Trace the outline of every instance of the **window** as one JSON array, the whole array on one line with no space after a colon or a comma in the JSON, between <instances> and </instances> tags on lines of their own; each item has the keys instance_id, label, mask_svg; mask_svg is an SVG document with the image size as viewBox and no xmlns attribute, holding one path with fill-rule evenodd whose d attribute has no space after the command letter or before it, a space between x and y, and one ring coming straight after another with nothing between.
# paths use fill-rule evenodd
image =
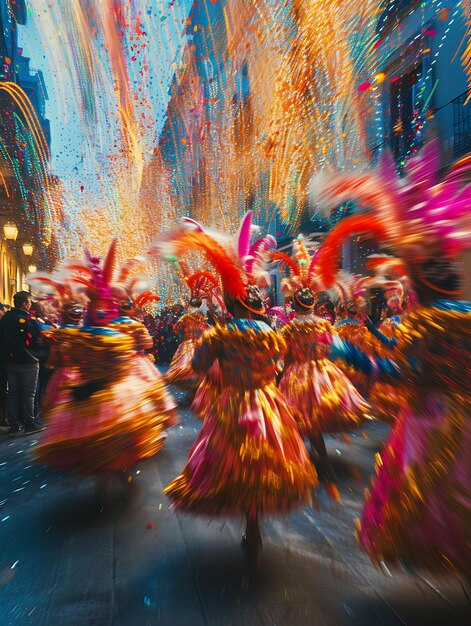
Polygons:
<instances>
[{"instance_id":1,"label":"window","mask_svg":"<svg viewBox=\"0 0 471 626\"><path fill-rule=\"evenodd\" d=\"M471 151L471 113L470 104L466 104L469 96L469 92L462 94L453 100L453 125L454 129L453 138L453 143L454 157L459 157Z\"/></svg>"},{"instance_id":2,"label":"window","mask_svg":"<svg viewBox=\"0 0 471 626\"><path fill-rule=\"evenodd\" d=\"M422 72L422 63L420 62L407 71L395 81L391 83L390 92L391 128L390 126L391 148L392 152L396 161L400 161L407 157L411 152L413 148L417 146L417 138L416 129L419 112L420 103L416 102L416 87L421 76Z\"/></svg>"}]
</instances>

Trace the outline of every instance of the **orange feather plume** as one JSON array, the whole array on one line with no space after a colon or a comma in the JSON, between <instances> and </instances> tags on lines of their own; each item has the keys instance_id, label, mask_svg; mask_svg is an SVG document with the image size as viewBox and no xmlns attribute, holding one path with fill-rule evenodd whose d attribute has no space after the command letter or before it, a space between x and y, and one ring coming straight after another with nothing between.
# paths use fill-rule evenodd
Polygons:
<instances>
[{"instance_id":1,"label":"orange feather plume","mask_svg":"<svg viewBox=\"0 0 471 626\"><path fill-rule=\"evenodd\" d=\"M67 290L65 286L57 281L45 276L36 276L33 278L33 282L40 282L48 285L54 288L57 293L61 296L64 296Z\"/></svg>"},{"instance_id":2,"label":"orange feather plume","mask_svg":"<svg viewBox=\"0 0 471 626\"><path fill-rule=\"evenodd\" d=\"M275 261L280 261L284 265L288 266L293 276L299 276L300 272L299 266L290 256L280 251L270 252L270 258Z\"/></svg>"},{"instance_id":3,"label":"orange feather plume","mask_svg":"<svg viewBox=\"0 0 471 626\"><path fill-rule=\"evenodd\" d=\"M154 294L148 291L147 291L140 294L136 297L134 299L135 304L140 308L141 308L146 304L147 304L151 302L156 302L160 301L160 297L156 294Z\"/></svg>"},{"instance_id":4,"label":"orange feather plume","mask_svg":"<svg viewBox=\"0 0 471 626\"><path fill-rule=\"evenodd\" d=\"M335 281L335 277L337 273L341 246L345 239L353 234L368 233L382 240L387 240L388 236L387 232L383 225L376 219L368 215L354 215L344 219L330 231L323 243L319 254L317 266L318 274L326 288L330 287Z\"/></svg>"},{"instance_id":5,"label":"orange feather plume","mask_svg":"<svg viewBox=\"0 0 471 626\"><path fill-rule=\"evenodd\" d=\"M190 289L193 290L196 284L199 280L204 279L214 286L217 286L218 284L216 277L208 271L200 271L202 272L197 272L189 276L185 279Z\"/></svg>"},{"instance_id":6,"label":"orange feather plume","mask_svg":"<svg viewBox=\"0 0 471 626\"><path fill-rule=\"evenodd\" d=\"M219 274L226 293L234 297L246 298L246 286L241 275L243 271L229 256L221 245L210 236L202 232L184 232L171 242L176 246L176 256L180 256L189 250L193 250L197 249L203 251L206 257L207 261L211 263Z\"/></svg>"}]
</instances>

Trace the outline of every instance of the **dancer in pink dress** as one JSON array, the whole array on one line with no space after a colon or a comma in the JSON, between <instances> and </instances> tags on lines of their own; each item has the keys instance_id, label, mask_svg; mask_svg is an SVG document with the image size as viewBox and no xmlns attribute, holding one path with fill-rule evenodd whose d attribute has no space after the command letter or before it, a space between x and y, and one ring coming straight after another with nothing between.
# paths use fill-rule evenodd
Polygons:
<instances>
[{"instance_id":1,"label":"dancer in pink dress","mask_svg":"<svg viewBox=\"0 0 471 626\"><path fill-rule=\"evenodd\" d=\"M167 382L185 390L193 396L204 377L201 373L195 371L192 365L192 361L196 348L199 344L203 333L210 328L205 317L199 310L205 299L211 306L213 298L218 298L222 304L222 299L217 278L210 271L199 271L185 276L184 279L191 292L189 305L195 309L187 312L179 319L174 328L174 332L183 336L182 341L173 357L165 377Z\"/></svg>"},{"instance_id":2,"label":"dancer in pink dress","mask_svg":"<svg viewBox=\"0 0 471 626\"><path fill-rule=\"evenodd\" d=\"M300 433L309 439L312 447L319 455L328 484L327 489L331 496L338 498L338 493L334 483L334 471L328 457L323 434L339 433L355 429L366 419L370 419L370 408L342 371L327 358L326 348L331 342L335 330L327 320L314 315L313 311L316 303L316 293L321 290L321 285L315 274L316 255L310 256L307 241L300 235L293 243L291 256L275 252L271 254L272 258L280 260L289 270L289 277L282 280L282 289L292 293L296 317L281 329L281 334L285 340L288 348L284 361L284 368L280 376L279 387L290 405L294 410Z\"/></svg>"},{"instance_id":3,"label":"dancer in pink dress","mask_svg":"<svg viewBox=\"0 0 471 626\"><path fill-rule=\"evenodd\" d=\"M211 235L201 232L187 232L170 236L165 243L171 245L169 255L177 258L192 248L204 251L207 261L211 263L221 276L226 306L232 317L225 326L217 325L207 333L193 360L194 369L204 372L209 370L214 362L218 360L220 377L218 386L206 385L205 419L182 472L165 490L175 509L212 516L246 515L247 527L243 544L252 556L257 556L261 545L259 516L284 513L310 502L318 478L297 428L293 413L276 385L279 362L285 352L285 341L262 320L265 309L261 292L256 284L257 279L264 278L263 252L273 245L270 238L250 246L250 213L245 216L235 242L231 238Z\"/></svg>"},{"instance_id":4,"label":"dancer in pink dress","mask_svg":"<svg viewBox=\"0 0 471 626\"><path fill-rule=\"evenodd\" d=\"M164 444L163 432L172 422L175 413L166 404L165 388L160 378L152 375L137 352L134 338L110 327L110 321L117 317L118 310L111 290L115 253L115 241L103 263L88 253L84 263L74 263L70 268L74 281L84 285L88 301L83 328L61 328L59 340L51 346L51 361L57 368L66 368L74 374L64 379L58 389L46 391L44 416L48 426L35 450L35 460L49 465L56 469L88 474L107 472L119 472L129 468L139 461L153 456Z\"/></svg>"},{"instance_id":5,"label":"dancer in pink dress","mask_svg":"<svg viewBox=\"0 0 471 626\"><path fill-rule=\"evenodd\" d=\"M468 413L471 405L470 385L471 303L460 301L460 268L456 261L460 253L471 245L469 214L471 187L461 183L469 173L469 164L454 168L439 182L439 152L437 143L433 142L408 164L405 180L397 180L394 164L384 159L375 171L364 173L328 174L316 183L314 196L329 208L351 199L370 211L365 214L347 218L334 228L324 242L319 264L321 276L327 285L332 281L341 244L349 235L369 233L405 262L420 304L405 320L397 345L374 328L371 329L383 343L393 347L393 359L368 358L349 346L339 355L377 374L404 381L408 389L408 397L393 427L392 433L378 458L376 477L367 495L357 533L360 543L374 561L392 566L403 563L413 568L437 572L449 571L469 577L471 570L471 424Z\"/></svg>"}]
</instances>

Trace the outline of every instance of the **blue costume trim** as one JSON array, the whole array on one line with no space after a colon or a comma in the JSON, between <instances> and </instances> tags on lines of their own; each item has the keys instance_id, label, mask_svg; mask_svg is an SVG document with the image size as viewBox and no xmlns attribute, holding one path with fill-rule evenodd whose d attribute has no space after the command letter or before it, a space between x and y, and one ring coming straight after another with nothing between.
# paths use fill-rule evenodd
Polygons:
<instances>
[{"instance_id":1,"label":"blue costume trim","mask_svg":"<svg viewBox=\"0 0 471 626\"><path fill-rule=\"evenodd\" d=\"M471 313L471 302L465 301L457 301L442 299L433 302L432 305L434 307L444 311L453 311L466 314Z\"/></svg>"},{"instance_id":2,"label":"blue costume trim","mask_svg":"<svg viewBox=\"0 0 471 626\"><path fill-rule=\"evenodd\" d=\"M329 357L333 360L341 360L368 375L373 372L373 364L371 360L367 355L350 343L339 338L340 337L333 336L333 343L331 344Z\"/></svg>"},{"instance_id":3,"label":"blue costume trim","mask_svg":"<svg viewBox=\"0 0 471 626\"><path fill-rule=\"evenodd\" d=\"M375 327L372 321L367 317L365 321L365 325L374 337L375 337L384 345L392 349L397 345L397 338L389 338Z\"/></svg>"},{"instance_id":4,"label":"blue costume trim","mask_svg":"<svg viewBox=\"0 0 471 626\"><path fill-rule=\"evenodd\" d=\"M78 331L93 335L110 336L108 337L118 336L122 336L122 334L112 329L107 327L91 326L84 326Z\"/></svg>"},{"instance_id":5,"label":"blue costume trim","mask_svg":"<svg viewBox=\"0 0 471 626\"><path fill-rule=\"evenodd\" d=\"M397 379L401 379L401 375L397 365L391 359L383 359L379 357L369 357L355 346L348 342L334 336L333 341L331 345L329 357L333 360L342 360L342 361L367 375L376 374L380 374Z\"/></svg>"},{"instance_id":6,"label":"blue costume trim","mask_svg":"<svg viewBox=\"0 0 471 626\"><path fill-rule=\"evenodd\" d=\"M138 323L137 321L132 318L125 316L120 316L116 318L115 318L108 323L116 325L123 324Z\"/></svg>"},{"instance_id":7,"label":"blue costume trim","mask_svg":"<svg viewBox=\"0 0 471 626\"><path fill-rule=\"evenodd\" d=\"M226 328L231 331L239 331L244 332L250 330L257 332L274 332L269 325L262 321L245 319L233 319L226 323Z\"/></svg>"},{"instance_id":8,"label":"blue costume trim","mask_svg":"<svg viewBox=\"0 0 471 626\"><path fill-rule=\"evenodd\" d=\"M338 327L342 326L346 324L351 324L360 325L360 323L357 319L353 318L347 318L345 319L340 321L335 324L336 327Z\"/></svg>"}]
</instances>

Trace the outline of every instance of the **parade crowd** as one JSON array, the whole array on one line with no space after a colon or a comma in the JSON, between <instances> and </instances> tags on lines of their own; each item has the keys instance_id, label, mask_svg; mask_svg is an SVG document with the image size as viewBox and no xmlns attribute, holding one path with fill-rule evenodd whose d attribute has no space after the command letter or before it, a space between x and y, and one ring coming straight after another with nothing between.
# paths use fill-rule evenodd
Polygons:
<instances>
[{"instance_id":1,"label":"parade crowd","mask_svg":"<svg viewBox=\"0 0 471 626\"><path fill-rule=\"evenodd\" d=\"M469 423L470 303L460 300L460 254L469 244L469 163L457 162L438 183L438 145L432 141L408 166L405 183L398 180L393 164L384 160L371 172L332 173L312 182L312 194L318 206L334 207L351 199L363 210L339 222L319 245L300 235L293 240L289 252L277 251L275 238L259 234L248 211L235 234L217 233L190 219L157 237L147 254L162 263L177 263L187 293L185 303L163 307L155 317L144 311L159 299L149 291L135 292L138 258L118 264L115 240L103 260L85 250L84 260L65 262L55 274L38 274L32 282L34 294L50 292L34 305L30 293L19 292L0 322L0 343L9 435L40 433L33 459L58 471L124 477L133 464L155 455L165 444L165 431L179 423L172 386L184 390L193 412L202 423L182 472L165 489L171 508L208 517L243 516L247 522L241 544L252 562L259 562L262 546L261 519L311 505L319 488L339 503L341 498L323 437L354 431L373 418L392 424L390 435L377 459L376 470L356 530L359 543L375 563L468 577L471 570L471 428ZM339 269L342 244L355 234L371 238L378 251L366 259L366 275L356 276ZM275 307L266 296L272 264L280 267L286 304ZM201 252L202 266L189 269L186 256L193 251ZM156 365L168 365L163 374Z\"/></svg>"}]
</instances>

